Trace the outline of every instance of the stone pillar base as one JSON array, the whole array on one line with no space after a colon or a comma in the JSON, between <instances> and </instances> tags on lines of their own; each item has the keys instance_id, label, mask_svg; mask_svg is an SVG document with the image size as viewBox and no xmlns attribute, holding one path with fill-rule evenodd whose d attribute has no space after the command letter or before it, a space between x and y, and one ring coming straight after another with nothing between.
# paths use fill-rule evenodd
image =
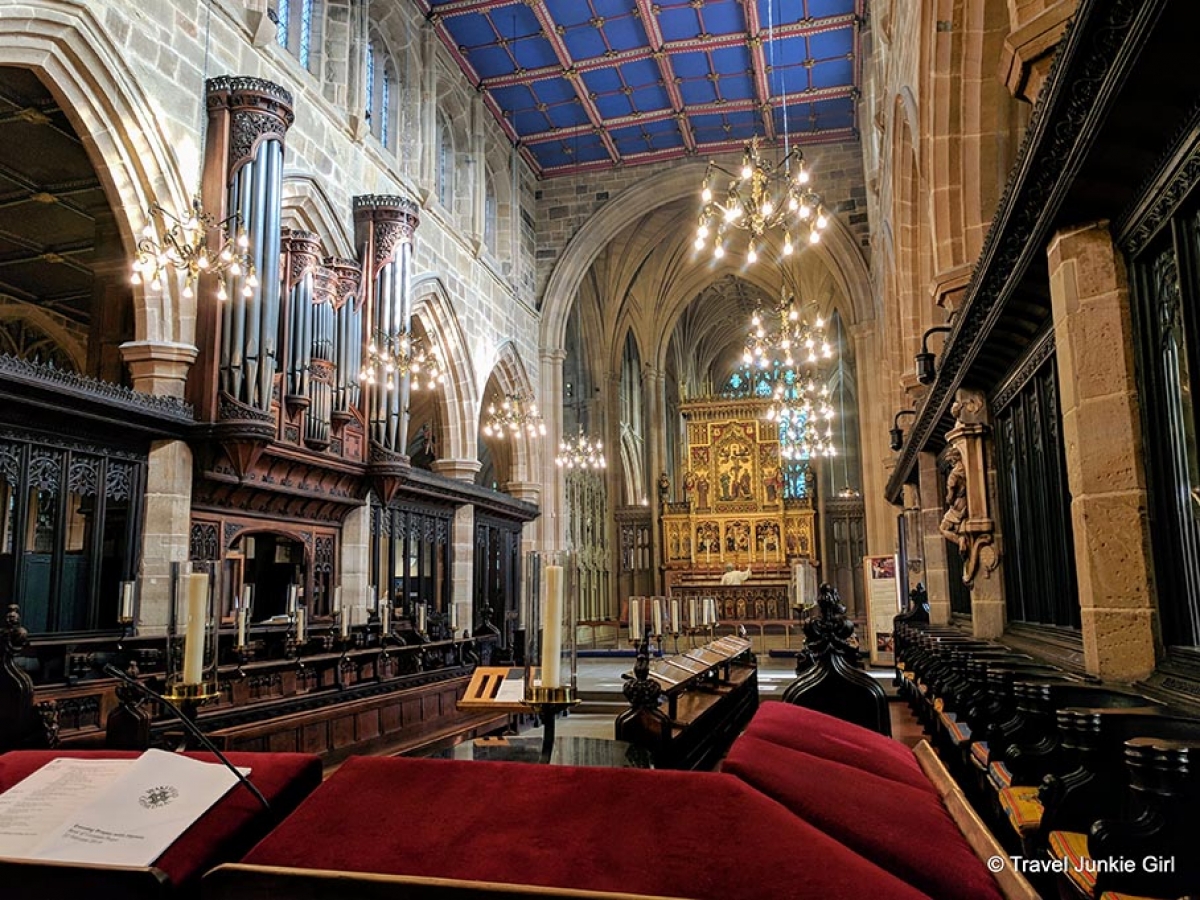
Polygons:
<instances>
[{"instance_id":1,"label":"stone pillar base","mask_svg":"<svg viewBox=\"0 0 1200 900\"><path fill-rule=\"evenodd\" d=\"M198 354L197 348L189 344L144 341L123 343L119 348L124 362L130 369L134 390L158 396L184 397L188 373Z\"/></svg>"},{"instance_id":2,"label":"stone pillar base","mask_svg":"<svg viewBox=\"0 0 1200 900\"><path fill-rule=\"evenodd\" d=\"M189 559L192 453L187 444L181 441L164 441L152 443L148 460L141 567L141 585L138 628L140 633L150 635L165 634L170 618L171 596L171 563Z\"/></svg>"},{"instance_id":3,"label":"stone pillar base","mask_svg":"<svg viewBox=\"0 0 1200 900\"><path fill-rule=\"evenodd\" d=\"M985 590L980 581L976 581L972 601L972 630L974 638L983 639L998 639L1003 635L1006 625L1006 605L1003 599L998 599L980 595Z\"/></svg>"},{"instance_id":4,"label":"stone pillar base","mask_svg":"<svg viewBox=\"0 0 1200 900\"><path fill-rule=\"evenodd\" d=\"M1156 666L1155 648L1158 643L1158 625L1156 611L1144 608L1104 608L1086 607L1081 610L1085 665L1089 673L1108 680L1135 681L1147 677Z\"/></svg>"}]
</instances>

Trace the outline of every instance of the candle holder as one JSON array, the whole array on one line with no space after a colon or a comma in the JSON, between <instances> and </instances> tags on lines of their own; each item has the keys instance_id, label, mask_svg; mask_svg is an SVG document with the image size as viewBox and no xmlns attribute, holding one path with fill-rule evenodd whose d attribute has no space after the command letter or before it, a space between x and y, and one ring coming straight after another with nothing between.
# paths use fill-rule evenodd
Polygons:
<instances>
[{"instance_id":1,"label":"candle holder","mask_svg":"<svg viewBox=\"0 0 1200 900\"><path fill-rule=\"evenodd\" d=\"M167 674L165 697L178 704L185 717L195 722L199 706L218 695L217 672L217 637L215 607L220 591L217 564L207 561L183 561L172 564L172 606L168 634Z\"/></svg>"},{"instance_id":2,"label":"candle holder","mask_svg":"<svg viewBox=\"0 0 1200 900\"><path fill-rule=\"evenodd\" d=\"M576 585L574 556L570 551L534 552L526 554L522 616L525 627L525 703L541 720L543 725L542 762L549 762L553 750L556 718L560 712L578 703L576 687Z\"/></svg>"},{"instance_id":3,"label":"candle holder","mask_svg":"<svg viewBox=\"0 0 1200 900\"><path fill-rule=\"evenodd\" d=\"M120 586L117 621L122 629L121 640L136 634L136 612L138 605L137 580L121 581Z\"/></svg>"}]
</instances>

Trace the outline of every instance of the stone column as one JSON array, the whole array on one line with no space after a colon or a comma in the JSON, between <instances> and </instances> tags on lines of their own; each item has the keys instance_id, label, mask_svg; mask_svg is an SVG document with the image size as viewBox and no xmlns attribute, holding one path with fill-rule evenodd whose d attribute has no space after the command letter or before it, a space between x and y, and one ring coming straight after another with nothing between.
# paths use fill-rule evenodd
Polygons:
<instances>
[{"instance_id":1,"label":"stone column","mask_svg":"<svg viewBox=\"0 0 1200 900\"><path fill-rule=\"evenodd\" d=\"M451 530L452 552L451 585L451 602L455 607L458 632L471 628L476 620L476 612L473 608L474 540L475 508L470 504L465 504L456 508Z\"/></svg>"},{"instance_id":2,"label":"stone column","mask_svg":"<svg viewBox=\"0 0 1200 900\"><path fill-rule=\"evenodd\" d=\"M895 411L886 409L886 395L881 391L882 381L880 363L887 357L881 348L874 321L852 324L848 329L854 348L854 356L858 370L860 442L862 456L864 511L868 554L887 554L893 551L896 508L887 502L883 494L893 456L888 444L888 431Z\"/></svg>"},{"instance_id":3,"label":"stone column","mask_svg":"<svg viewBox=\"0 0 1200 900\"><path fill-rule=\"evenodd\" d=\"M476 253L481 252L484 246L485 218L485 185L487 177L486 156L486 134L492 118L486 112L482 93L477 93L472 99L470 108L471 118L471 129L470 133L472 166L471 203L471 230Z\"/></svg>"},{"instance_id":4,"label":"stone column","mask_svg":"<svg viewBox=\"0 0 1200 900\"><path fill-rule=\"evenodd\" d=\"M1155 665L1159 631L1155 601L1146 485L1141 462L1143 454L1127 276L1122 256L1113 244L1107 222L1100 222L1056 233L1048 250L1063 433L1082 623L1086 670L1107 679L1134 680L1148 675Z\"/></svg>"},{"instance_id":5,"label":"stone column","mask_svg":"<svg viewBox=\"0 0 1200 900\"><path fill-rule=\"evenodd\" d=\"M665 593L662 567L664 536L661 530L661 517L664 511L657 484L660 474L666 471L665 425L664 376L662 371L646 365L643 369L643 385L646 407L646 430L647 474L653 485L648 491L652 512L652 526L653 544L652 553L655 593ZM667 473L669 478L675 473Z\"/></svg>"},{"instance_id":6,"label":"stone column","mask_svg":"<svg viewBox=\"0 0 1200 900\"><path fill-rule=\"evenodd\" d=\"M351 512L343 522L341 541L341 565L340 569L343 607L361 604L367 597L370 572L371 531L371 507L369 502Z\"/></svg>"},{"instance_id":7,"label":"stone column","mask_svg":"<svg viewBox=\"0 0 1200 900\"><path fill-rule=\"evenodd\" d=\"M543 491L541 483L526 481L509 481L504 486L504 491L514 498L536 505L540 503ZM521 558L524 559L525 554L531 550L546 549L544 529L539 533L538 523L546 516L543 506L543 512L541 517L525 524L522 530L521 549Z\"/></svg>"},{"instance_id":8,"label":"stone column","mask_svg":"<svg viewBox=\"0 0 1200 900\"><path fill-rule=\"evenodd\" d=\"M139 618L139 633L150 635L164 635L170 619L171 593L171 563L188 560L191 533L192 451L184 441L158 441L152 443L148 460L141 570L142 585Z\"/></svg>"},{"instance_id":9,"label":"stone column","mask_svg":"<svg viewBox=\"0 0 1200 900\"><path fill-rule=\"evenodd\" d=\"M437 90L437 66L435 62L439 53L439 42L436 31L431 24L427 24L422 33L421 57L425 62L420 74L421 81L419 110L420 114L419 130L421 143L420 177L419 182L423 186L422 199L426 201L437 192L437 158L438 143L436 138L438 97Z\"/></svg>"},{"instance_id":10,"label":"stone column","mask_svg":"<svg viewBox=\"0 0 1200 900\"><path fill-rule=\"evenodd\" d=\"M147 341L135 341L121 344L119 348L125 364L129 367L134 389L141 392L161 396L184 397L188 373L198 354L197 348L189 344Z\"/></svg>"},{"instance_id":11,"label":"stone column","mask_svg":"<svg viewBox=\"0 0 1200 900\"><path fill-rule=\"evenodd\" d=\"M542 440L545 451L541 455L540 477L542 484L540 499L542 514L540 522L541 546L546 549L559 549L564 547L566 542L565 497L562 476L554 460L555 453L563 433L563 370L566 353L561 349L544 349L539 353L541 398L541 409L546 421L547 435Z\"/></svg>"},{"instance_id":12,"label":"stone column","mask_svg":"<svg viewBox=\"0 0 1200 900\"><path fill-rule=\"evenodd\" d=\"M947 559L947 541L937 529L945 512L938 476L936 454L922 452L918 456L921 513L920 518L925 570L925 583L928 594L931 624L944 625L949 623L951 614L949 573Z\"/></svg>"}]
</instances>

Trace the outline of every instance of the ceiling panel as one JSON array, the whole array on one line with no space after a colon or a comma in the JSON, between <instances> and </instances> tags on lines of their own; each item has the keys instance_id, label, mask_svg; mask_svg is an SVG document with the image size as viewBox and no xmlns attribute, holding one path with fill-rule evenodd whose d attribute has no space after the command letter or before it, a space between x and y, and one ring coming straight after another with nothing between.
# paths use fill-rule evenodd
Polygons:
<instances>
[{"instance_id":1,"label":"ceiling panel","mask_svg":"<svg viewBox=\"0 0 1200 900\"><path fill-rule=\"evenodd\" d=\"M539 175L550 176L589 168L719 152L757 135L768 145L783 141L785 130L791 142L851 139L857 136L856 100L859 92L859 36L865 0L461 0L417 0L470 81L489 97L489 106Z\"/></svg>"}]
</instances>

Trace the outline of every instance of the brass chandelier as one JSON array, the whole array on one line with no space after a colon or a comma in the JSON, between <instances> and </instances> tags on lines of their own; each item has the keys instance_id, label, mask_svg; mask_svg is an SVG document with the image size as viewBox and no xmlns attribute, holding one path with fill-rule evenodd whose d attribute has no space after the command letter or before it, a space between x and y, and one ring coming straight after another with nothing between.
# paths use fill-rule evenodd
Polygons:
<instances>
[{"instance_id":1,"label":"brass chandelier","mask_svg":"<svg viewBox=\"0 0 1200 900\"><path fill-rule=\"evenodd\" d=\"M836 456L836 450L833 440L832 423L834 411L829 399L829 388L824 385L817 387L811 377L802 383L778 384L765 418L777 424L779 430L780 456L790 460L797 460Z\"/></svg>"},{"instance_id":2,"label":"brass chandelier","mask_svg":"<svg viewBox=\"0 0 1200 900\"><path fill-rule=\"evenodd\" d=\"M145 284L152 292L167 290L170 274L183 275L182 298L193 299L200 276L205 273L236 278L243 274L242 291L245 297L250 298L258 284L250 250L249 239L238 212L220 220L203 210L198 190L192 197L189 210L180 215L173 214L154 200L148 207L146 223L137 242L137 255L132 265L131 284ZM207 84L211 15L211 6L207 1L201 86ZM200 138L199 160L204 160L205 106L202 102L198 127ZM218 277L216 295L219 302L228 299L226 277Z\"/></svg>"},{"instance_id":3,"label":"brass chandelier","mask_svg":"<svg viewBox=\"0 0 1200 900\"><path fill-rule=\"evenodd\" d=\"M402 331L392 334L377 332L368 345L366 361L359 374L359 380L372 387L381 381L386 390L393 390L395 381L394 375L411 375L411 388L418 390L424 387L430 390L446 381L436 349L421 347L421 338L406 331Z\"/></svg>"},{"instance_id":4,"label":"brass chandelier","mask_svg":"<svg viewBox=\"0 0 1200 900\"><path fill-rule=\"evenodd\" d=\"M811 323L802 313L793 294L784 299L769 313L757 311L753 314L742 360L749 367L764 369L775 363L789 369L799 365L811 366L832 358L832 351L825 333L825 319L816 312Z\"/></svg>"},{"instance_id":5,"label":"brass chandelier","mask_svg":"<svg viewBox=\"0 0 1200 900\"><path fill-rule=\"evenodd\" d=\"M487 407L488 418L483 427L484 434L489 437L507 435L515 435L523 431L533 437L546 435L544 422L533 400L521 394L507 394L498 408L493 402Z\"/></svg>"},{"instance_id":6,"label":"brass chandelier","mask_svg":"<svg viewBox=\"0 0 1200 900\"><path fill-rule=\"evenodd\" d=\"M576 470L601 470L606 468L606 460L603 454L603 446L601 441L585 435L581 424L577 434L570 437L565 437L560 441L559 452L555 459L556 465L569 471Z\"/></svg>"},{"instance_id":7,"label":"brass chandelier","mask_svg":"<svg viewBox=\"0 0 1200 900\"><path fill-rule=\"evenodd\" d=\"M728 236L735 230L748 232L747 263L755 263L770 231L780 231L783 235L782 255L790 256L795 250L794 240L817 244L829 222L822 199L810 186L811 176L800 147L792 147L777 164L764 159L759 150L759 139L756 135L745 147L740 171L732 172L713 161L709 163L702 186L701 197L703 203L694 245L696 250L703 250L711 237L713 258L720 259L725 255ZM712 182L721 174L730 178L722 197L718 198Z\"/></svg>"},{"instance_id":8,"label":"brass chandelier","mask_svg":"<svg viewBox=\"0 0 1200 900\"><path fill-rule=\"evenodd\" d=\"M145 283L153 292L167 289L169 273L175 272L184 276L183 298L192 298L200 275L206 272L218 275L226 273L235 278L245 271L243 290L246 297L251 296L258 282L250 257L248 237L237 213L219 221L203 210L198 196L193 198L189 212L182 218L171 213L154 201L147 211L147 222L137 243L137 255L132 267L132 283L137 285ZM228 298L225 279L218 278L217 299L223 301Z\"/></svg>"}]
</instances>

